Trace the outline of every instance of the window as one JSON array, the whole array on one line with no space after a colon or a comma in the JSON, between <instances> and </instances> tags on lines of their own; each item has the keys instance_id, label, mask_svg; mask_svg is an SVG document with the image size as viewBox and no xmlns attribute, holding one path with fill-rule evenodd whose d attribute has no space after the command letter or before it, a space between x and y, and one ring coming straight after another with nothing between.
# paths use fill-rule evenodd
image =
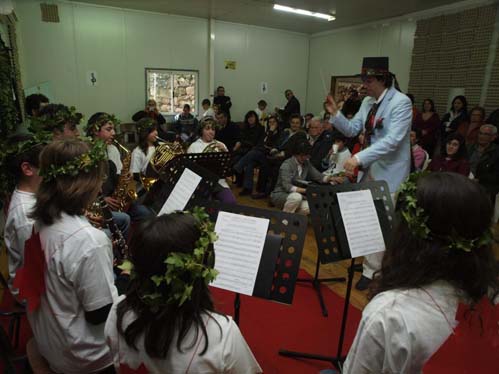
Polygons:
<instances>
[{"instance_id":1,"label":"window","mask_svg":"<svg viewBox=\"0 0 499 374\"><path fill-rule=\"evenodd\" d=\"M198 71L188 70L154 69L146 68L146 92L147 100L154 99L157 103L159 111L164 114L173 115L182 112L184 104L189 104L191 108L191 113L197 113L198 91Z\"/></svg>"}]
</instances>

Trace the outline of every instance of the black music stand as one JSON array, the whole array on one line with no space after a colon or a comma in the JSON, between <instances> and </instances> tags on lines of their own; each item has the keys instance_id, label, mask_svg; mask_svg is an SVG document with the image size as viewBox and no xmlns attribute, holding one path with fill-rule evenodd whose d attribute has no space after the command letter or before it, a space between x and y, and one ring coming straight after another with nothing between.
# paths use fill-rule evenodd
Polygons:
<instances>
[{"instance_id":1,"label":"black music stand","mask_svg":"<svg viewBox=\"0 0 499 374\"><path fill-rule=\"evenodd\" d=\"M186 168L189 169L203 178L190 199L196 204L196 202L203 202L210 199L212 194L218 186L219 177L200 165L184 158L180 159L175 158L176 161L169 164L168 171L159 175L159 180L153 184L151 188L145 196L143 204L147 206L156 214L159 212Z\"/></svg>"},{"instance_id":2,"label":"black music stand","mask_svg":"<svg viewBox=\"0 0 499 374\"><path fill-rule=\"evenodd\" d=\"M391 233L394 210L388 186L385 181L375 181L357 184L344 184L332 186L311 186L307 191L313 226L319 251L322 255L324 260L331 262L335 262L347 259L352 259L348 273L348 280L337 352L336 356L328 356L306 353L284 350L280 350L279 354L287 357L311 359L330 362L339 370L346 357L342 353L352 285L355 268L355 258L352 258L336 194L343 192L366 190L371 191L385 242L386 244Z\"/></svg>"},{"instance_id":3,"label":"black music stand","mask_svg":"<svg viewBox=\"0 0 499 374\"><path fill-rule=\"evenodd\" d=\"M214 221L221 211L269 219L268 231L254 289L252 296L287 304L292 304L300 262L307 229L308 221L306 216L274 210L270 210L239 205L225 204L214 201L207 201L203 205ZM240 295L236 292L234 304L234 319L238 324L241 304Z\"/></svg>"}]
</instances>

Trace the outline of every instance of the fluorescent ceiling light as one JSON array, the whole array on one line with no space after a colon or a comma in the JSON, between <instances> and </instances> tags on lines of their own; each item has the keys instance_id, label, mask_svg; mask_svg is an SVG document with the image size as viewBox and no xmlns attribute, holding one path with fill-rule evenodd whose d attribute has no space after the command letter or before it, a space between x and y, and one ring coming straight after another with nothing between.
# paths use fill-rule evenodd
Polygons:
<instances>
[{"instance_id":1,"label":"fluorescent ceiling light","mask_svg":"<svg viewBox=\"0 0 499 374\"><path fill-rule=\"evenodd\" d=\"M303 15L310 16L318 18L327 20L328 21L332 21L336 19L336 17L332 15L328 14L314 12L306 10L295 8L290 7L277 4L274 4L274 9L277 10L293 13Z\"/></svg>"}]
</instances>

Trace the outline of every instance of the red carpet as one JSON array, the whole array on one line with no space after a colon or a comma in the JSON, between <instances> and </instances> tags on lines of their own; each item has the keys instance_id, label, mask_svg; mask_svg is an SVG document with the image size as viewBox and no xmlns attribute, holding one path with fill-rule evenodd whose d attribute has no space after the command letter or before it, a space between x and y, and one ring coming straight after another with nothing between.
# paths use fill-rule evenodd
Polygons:
<instances>
[{"instance_id":1,"label":"red carpet","mask_svg":"<svg viewBox=\"0 0 499 374\"><path fill-rule=\"evenodd\" d=\"M329 313L329 318L322 317L318 300L315 292L309 284L304 285L299 284L296 289L292 306L245 296L241 296L240 323L240 329L262 368L266 374L282 373L299 374L316 373L323 368L333 368L329 363L312 360L300 360L282 357L278 355L279 349L293 350L332 356L336 355L343 305L343 299L324 286L323 294ZM212 288L213 296L218 310L233 316L234 293ZM352 343L361 314L356 308L350 307L344 347L345 355ZM27 320L23 318L21 329L21 339L19 353L24 353L26 343L31 335ZM0 305L0 310L10 304L10 299L7 295ZM0 323L6 330L7 326L7 318L0 318ZM300 271L300 277L309 276L304 271ZM0 373L3 366L0 362Z\"/></svg>"},{"instance_id":2,"label":"red carpet","mask_svg":"<svg viewBox=\"0 0 499 374\"><path fill-rule=\"evenodd\" d=\"M333 368L329 363L313 360L301 360L283 357L278 354L279 349L284 349L331 356L336 356L344 299L334 293L323 285L323 294L329 313L329 317L323 318L316 293L309 284L299 284L296 289L292 306L241 295L240 328L260 365L266 374L283 373L317 373L320 369ZM361 311L351 306L349 312L343 353L346 354L354 338L357 327L361 317ZM213 296L218 310L233 316L234 293L212 288ZM305 271L300 270L300 277L309 276Z\"/></svg>"}]
</instances>

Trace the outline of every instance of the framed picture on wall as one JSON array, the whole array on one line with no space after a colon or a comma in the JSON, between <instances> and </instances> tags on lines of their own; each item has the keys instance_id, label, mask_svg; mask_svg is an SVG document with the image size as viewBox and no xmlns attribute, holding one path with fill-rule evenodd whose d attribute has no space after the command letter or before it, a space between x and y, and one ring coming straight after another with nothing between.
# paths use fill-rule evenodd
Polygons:
<instances>
[{"instance_id":1,"label":"framed picture on wall","mask_svg":"<svg viewBox=\"0 0 499 374\"><path fill-rule=\"evenodd\" d=\"M342 103L347 99L349 95L352 90L359 92L362 86L362 81L360 77L356 76L331 76L331 91L335 100L338 104Z\"/></svg>"}]
</instances>

